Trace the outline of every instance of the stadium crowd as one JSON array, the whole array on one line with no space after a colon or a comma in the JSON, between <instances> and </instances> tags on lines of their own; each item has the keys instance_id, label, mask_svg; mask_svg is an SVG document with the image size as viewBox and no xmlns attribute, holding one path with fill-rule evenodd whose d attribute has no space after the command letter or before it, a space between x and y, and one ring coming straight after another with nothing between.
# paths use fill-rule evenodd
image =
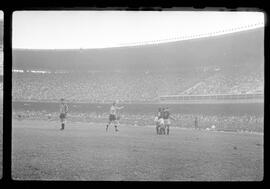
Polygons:
<instances>
[{"instance_id":1,"label":"stadium crowd","mask_svg":"<svg viewBox=\"0 0 270 189\"><path fill-rule=\"evenodd\" d=\"M64 73L60 74L54 73L13 73L12 94L13 100L54 101L58 101L61 96L69 101L79 101L96 102L100 103L114 101L116 98L123 102L141 102L154 101L161 95L173 95L177 94L196 95L223 94L242 94L258 92L263 93L264 80L262 74L255 72L247 74L245 73L230 74L222 72L201 72L197 70L186 72L143 72L106 72Z\"/></svg>"},{"instance_id":2,"label":"stadium crowd","mask_svg":"<svg viewBox=\"0 0 270 189\"><path fill-rule=\"evenodd\" d=\"M248 75L244 75L237 76L233 75L217 74L214 75L197 84L196 86L184 94L197 95L201 95L222 94L239 94L262 93L263 91L263 78L260 74L256 73L252 73Z\"/></svg>"},{"instance_id":3,"label":"stadium crowd","mask_svg":"<svg viewBox=\"0 0 270 189\"><path fill-rule=\"evenodd\" d=\"M191 74L179 73L169 74L145 72L141 73L115 72L94 72L90 73L73 73L57 74L53 73L49 74L31 73L14 73L13 85L12 92L14 100L59 100L59 96L72 101L78 101L99 102L112 101L116 99L127 102L132 101L150 101L156 98L161 94L178 94L187 87L197 82L201 78L192 78ZM190 78L185 82L183 78Z\"/></svg>"}]
</instances>

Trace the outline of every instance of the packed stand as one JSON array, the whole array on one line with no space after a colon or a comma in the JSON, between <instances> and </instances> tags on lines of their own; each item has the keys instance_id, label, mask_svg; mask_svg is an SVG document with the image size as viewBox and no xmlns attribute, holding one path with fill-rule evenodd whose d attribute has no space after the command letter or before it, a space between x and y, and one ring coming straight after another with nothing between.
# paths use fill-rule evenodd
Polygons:
<instances>
[{"instance_id":1,"label":"packed stand","mask_svg":"<svg viewBox=\"0 0 270 189\"><path fill-rule=\"evenodd\" d=\"M185 73L164 73L142 72L138 73L116 72L94 72L90 73L72 73L58 74L52 73L48 74L32 73L13 73L12 95L13 100L33 100L40 101L44 100L53 101L57 100L61 97L71 101L103 102L114 101L116 98L123 102L144 102L157 100L160 95L175 94L179 94L185 89L193 85L201 79L201 77L193 77L195 74Z\"/></svg>"},{"instance_id":2,"label":"packed stand","mask_svg":"<svg viewBox=\"0 0 270 189\"><path fill-rule=\"evenodd\" d=\"M264 87L264 82L263 73L261 72L239 73L233 74L235 73L223 73L218 72L207 78L206 79L199 82L197 84L183 92L184 94L191 95L204 95L227 94L246 94L263 93Z\"/></svg>"}]
</instances>

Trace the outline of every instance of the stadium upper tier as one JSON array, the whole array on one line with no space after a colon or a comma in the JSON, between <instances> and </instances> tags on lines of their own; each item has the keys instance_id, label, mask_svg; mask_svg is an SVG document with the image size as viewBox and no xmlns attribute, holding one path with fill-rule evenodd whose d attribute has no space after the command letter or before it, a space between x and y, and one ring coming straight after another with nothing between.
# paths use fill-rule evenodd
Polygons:
<instances>
[{"instance_id":1,"label":"stadium upper tier","mask_svg":"<svg viewBox=\"0 0 270 189\"><path fill-rule=\"evenodd\" d=\"M263 72L259 69L251 71L241 71L234 72L223 69L217 70L213 69L207 70L202 70L198 69L184 72L99 72L57 73L13 73L13 77L12 90L13 100L18 100L57 101L63 97L71 101L104 102L109 102L118 99L127 102L149 102L157 100L160 95L177 95L181 94L190 95L228 94L263 93L263 87L264 83Z\"/></svg>"},{"instance_id":2,"label":"stadium upper tier","mask_svg":"<svg viewBox=\"0 0 270 189\"><path fill-rule=\"evenodd\" d=\"M237 65L245 67L249 64L263 64L264 60L264 28L256 29L228 34L212 37L208 37L190 40L131 47L123 47L99 49L84 49L62 50L39 50L13 49L13 69L32 70L30 69L45 70L76 70L120 70L124 71L145 70L180 70L202 66L226 66Z\"/></svg>"}]
</instances>

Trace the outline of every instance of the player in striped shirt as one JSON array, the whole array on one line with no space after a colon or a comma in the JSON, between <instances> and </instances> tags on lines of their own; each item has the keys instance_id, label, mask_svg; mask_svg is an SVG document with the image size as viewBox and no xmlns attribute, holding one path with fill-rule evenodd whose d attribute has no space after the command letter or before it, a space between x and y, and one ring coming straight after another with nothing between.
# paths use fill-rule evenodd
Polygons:
<instances>
[{"instance_id":1,"label":"player in striped shirt","mask_svg":"<svg viewBox=\"0 0 270 189\"><path fill-rule=\"evenodd\" d=\"M61 124L61 129L59 130L64 130L66 122L66 118L68 110L68 105L65 103L63 98L61 99L60 110L60 117L59 115Z\"/></svg>"}]
</instances>

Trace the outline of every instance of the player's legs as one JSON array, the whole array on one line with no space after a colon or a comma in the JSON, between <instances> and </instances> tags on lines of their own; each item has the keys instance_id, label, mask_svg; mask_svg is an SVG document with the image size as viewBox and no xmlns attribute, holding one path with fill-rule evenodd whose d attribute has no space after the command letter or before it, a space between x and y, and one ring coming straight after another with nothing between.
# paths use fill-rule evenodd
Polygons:
<instances>
[{"instance_id":1,"label":"player's legs","mask_svg":"<svg viewBox=\"0 0 270 189\"><path fill-rule=\"evenodd\" d=\"M106 126L106 133L108 130L108 128L111 123L110 119Z\"/></svg>"},{"instance_id":2,"label":"player's legs","mask_svg":"<svg viewBox=\"0 0 270 189\"><path fill-rule=\"evenodd\" d=\"M169 135L170 126L171 122L170 124L170 119L166 119L165 122L165 127L167 131L167 135Z\"/></svg>"},{"instance_id":3,"label":"player's legs","mask_svg":"<svg viewBox=\"0 0 270 189\"><path fill-rule=\"evenodd\" d=\"M163 126L159 125L159 131L158 129L159 135L162 135L162 127Z\"/></svg>"},{"instance_id":4,"label":"player's legs","mask_svg":"<svg viewBox=\"0 0 270 189\"><path fill-rule=\"evenodd\" d=\"M159 133L159 125L160 124L156 123L156 130L157 136Z\"/></svg>"},{"instance_id":5,"label":"player's legs","mask_svg":"<svg viewBox=\"0 0 270 189\"><path fill-rule=\"evenodd\" d=\"M115 122L115 130L116 132L120 130L118 129L120 125L120 116L117 116Z\"/></svg>"},{"instance_id":6,"label":"player's legs","mask_svg":"<svg viewBox=\"0 0 270 189\"><path fill-rule=\"evenodd\" d=\"M160 134L165 134L165 125L164 120L162 117L160 120Z\"/></svg>"},{"instance_id":7,"label":"player's legs","mask_svg":"<svg viewBox=\"0 0 270 189\"><path fill-rule=\"evenodd\" d=\"M162 135L164 132L164 126L165 125L161 124L159 130L160 135Z\"/></svg>"},{"instance_id":8,"label":"player's legs","mask_svg":"<svg viewBox=\"0 0 270 189\"><path fill-rule=\"evenodd\" d=\"M117 131L115 132L119 131L117 127L119 123L117 120L114 120L115 131Z\"/></svg>"},{"instance_id":9,"label":"player's legs","mask_svg":"<svg viewBox=\"0 0 270 189\"><path fill-rule=\"evenodd\" d=\"M157 115L154 120L156 127L156 132L158 136L159 133L159 123Z\"/></svg>"},{"instance_id":10,"label":"player's legs","mask_svg":"<svg viewBox=\"0 0 270 189\"><path fill-rule=\"evenodd\" d=\"M65 126L65 116L62 112L60 115L61 129L59 130L64 130Z\"/></svg>"},{"instance_id":11,"label":"player's legs","mask_svg":"<svg viewBox=\"0 0 270 189\"><path fill-rule=\"evenodd\" d=\"M65 126L65 119L63 117L61 120L61 129L59 130L64 130Z\"/></svg>"},{"instance_id":12,"label":"player's legs","mask_svg":"<svg viewBox=\"0 0 270 189\"><path fill-rule=\"evenodd\" d=\"M111 125L114 120L114 117L111 113L109 116L109 121L107 125L106 126L106 133L108 130L109 125L110 127L110 123Z\"/></svg>"},{"instance_id":13,"label":"player's legs","mask_svg":"<svg viewBox=\"0 0 270 189\"><path fill-rule=\"evenodd\" d=\"M107 125L106 126L106 133L108 130L108 126L109 128L110 124L114 124L116 133L118 131L119 131L117 127L118 123L117 119L116 121L116 116L114 115L110 115L109 117L109 121Z\"/></svg>"},{"instance_id":14,"label":"player's legs","mask_svg":"<svg viewBox=\"0 0 270 189\"><path fill-rule=\"evenodd\" d=\"M161 125L160 130L160 135L163 135L164 133L164 125Z\"/></svg>"},{"instance_id":15,"label":"player's legs","mask_svg":"<svg viewBox=\"0 0 270 189\"><path fill-rule=\"evenodd\" d=\"M168 124L166 125L167 135L169 135L170 125Z\"/></svg>"}]
</instances>

